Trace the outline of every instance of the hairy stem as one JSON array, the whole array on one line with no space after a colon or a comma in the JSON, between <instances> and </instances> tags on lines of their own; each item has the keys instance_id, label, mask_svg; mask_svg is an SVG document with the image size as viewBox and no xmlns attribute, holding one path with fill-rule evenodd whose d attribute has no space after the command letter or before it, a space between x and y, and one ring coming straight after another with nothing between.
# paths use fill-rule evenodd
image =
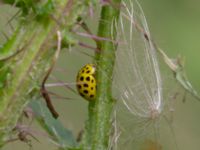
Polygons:
<instances>
[{"instance_id":1,"label":"hairy stem","mask_svg":"<svg viewBox=\"0 0 200 150\"><path fill-rule=\"evenodd\" d=\"M115 59L116 43L111 41L115 41L116 35L116 27L120 11L120 4L121 0L112 0L109 5L102 6L100 22L99 21L98 36L112 40L98 41L97 46L100 51L96 53L94 62L95 61L97 65L97 72L96 76L97 82L97 96L96 101L89 103L89 118L86 124L85 131L83 138L83 149L100 150L104 150L108 148L109 138L111 135L111 128L112 114L114 103L112 97L112 93L111 89L112 85L112 76L114 63Z\"/></svg>"},{"instance_id":2,"label":"hairy stem","mask_svg":"<svg viewBox=\"0 0 200 150\"><path fill-rule=\"evenodd\" d=\"M26 105L32 98L37 99L40 94L41 83L47 72L51 66L54 57L57 44L56 31L64 30L70 30L72 26L76 23L77 18L83 13L84 8L86 8L89 1L87 0L80 1L66 0L59 1L55 0L56 1L43 1L50 5L44 5L43 12L47 9L46 13L37 17L37 12L30 11L30 12L26 14L24 13L21 19L19 26L14 33L10 38L3 46L0 51L0 74L4 73L5 77L1 78L0 83L1 83L0 92L1 101L0 102L0 147L2 147L13 133L12 132ZM51 2L53 6L52 13L48 6L51 6ZM25 8L21 5L19 5L20 8Z\"/></svg>"}]
</instances>

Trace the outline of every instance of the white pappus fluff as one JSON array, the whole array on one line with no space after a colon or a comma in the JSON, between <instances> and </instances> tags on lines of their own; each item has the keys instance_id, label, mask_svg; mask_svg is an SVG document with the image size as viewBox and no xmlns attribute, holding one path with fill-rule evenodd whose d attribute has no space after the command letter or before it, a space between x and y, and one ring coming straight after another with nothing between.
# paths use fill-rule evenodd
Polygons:
<instances>
[{"instance_id":1,"label":"white pappus fluff","mask_svg":"<svg viewBox=\"0 0 200 150\"><path fill-rule=\"evenodd\" d=\"M122 2L122 8L121 13L119 18L118 37L119 44L118 49L116 53L116 60L114 76L114 88L116 91L118 106L115 113L115 117L116 121L113 124L115 131L115 135L112 136L115 137L111 140L111 144L113 149L122 149L125 145L127 150L129 149L150 150L150 149L157 150L161 149L160 141L154 140L160 138L160 126L164 122L160 120L164 110L163 93L163 87L159 65L157 55L156 47L152 41L151 37L146 20L145 16L141 7L137 0L133 1L130 0L129 2L125 1ZM172 131L171 125L169 128L169 122L164 123L164 128L167 126L166 132L170 132ZM147 143L147 148L141 147L141 143ZM137 139L140 143L140 145L133 144ZM143 140L139 140L142 136ZM170 134L170 136L174 134ZM148 145L150 142L150 146Z\"/></svg>"},{"instance_id":2,"label":"white pappus fluff","mask_svg":"<svg viewBox=\"0 0 200 150\"><path fill-rule=\"evenodd\" d=\"M133 7L133 3L130 2L131 10L124 2L123 5L125 8L126 12L122 12L120 18L120 27L121 33L119 33L122 41L126 44L121 44L118 49L116 59L116 64L117 68L116 71L118 83L119 92L120 98L129 111L131 113L136 116L144 118L154 118L161 113L162 109L162 103L163 99L162 92L162 82L155 48L153 44L150 39L150 33L144 16L141 8L139 8L141 13L138 17L144 22L142 22L143 28L139 28L139 23L137 19L137 14L135 14ZM145 40L144 32L147 36L149 40ZM138 31L143 29L144 33Z\"/></svg>"}]
</instances>

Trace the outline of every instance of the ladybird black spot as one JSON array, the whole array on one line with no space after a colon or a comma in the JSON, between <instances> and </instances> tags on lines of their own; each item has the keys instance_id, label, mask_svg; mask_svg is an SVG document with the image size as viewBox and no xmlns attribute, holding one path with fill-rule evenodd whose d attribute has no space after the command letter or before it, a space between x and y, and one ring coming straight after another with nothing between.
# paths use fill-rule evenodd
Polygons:
<instances>
[{"instance_id":1,"label":"ladybird black spot","mask_svg":"<svg viewBox=\"0 0 200 150\"><path fill-rule=\"evenodd\" d=\"M85 97L85 95L81 93L79 94L83 97Z\"/></svg>"},{"instance_id":2,"label":"ladybird black spot","mask_svg":"<svg viewBox=\"0 0 200 150\"><path fill-rule=\"evenodd\" d=\"M82 72L83 74L85 70L82 70Z\"/></svg>"},{"instance_id":3,"label":"ladybird black spot","mask_svg":"<svg viewBox=\"0 0 200 150\"><path fill-rule=\"evenodd\" d=\"M92 90L95 88L91 87L91 91Z\"/></svg>"},{"instance_id":4,"label":"ladybird black spot","mask_svg":"<svg viewBox=\"0 0 200 150\"><path fill-rule=\"evenodd\" d=\"M78 89L81 89L81 85L78 85Z\"/></svg>"},{"instance_id":5,"label":"ladybird black spot","mask_svg":"<svg viewBox=\"0 0 200 150\"><path fill-rule=\"evenodd\" d=\"M89 68L90 67L86 67L87 71Z\"/></svg>"},{"instance_id":6,"label":"ladybird black spot","mask_svg":"<svg viewBox=\"0 0 200 150\"><path fill-rule=\"evenodd\" d=\"M86 84L83 84L84 87L88 87L88 84L84 83Z\"/></svg>"},{"instance_id":7,"label":"ladybird black spot","mask_svg":"<svg viewBox=\"0 0 200 150\"><path fill-rule=\"evenodd\" d=\"M84 77L82 75L80 78L80 81L83 81L84 79Z\"/></svg>"},{"instance_id":8,"label":"ladybird black spot","mask_svg":"<svg viewBox=\"0 0 200 150\"><path fill-rule=\"evenodd\" d=\"M86 90L82 91L86 94L88 94L88 90Z\"/></svg>"},{"instance_id":9,"label":"ladybird black spot","mask_svg":"<svg viewBox=\"0 0 200 150\"><path fill-rule=\"evenodd\" d=\"M93 83L94 81L92 78L91 82Z\"/></svg>"},{"instance_id":10,"label":"ladybird black spot","mask_svg":"<svg viewBox=\"0 0 200 150\"><path fill-rule=\"evenodd\" d=\"M87 79L85 80L90 81L90 77L89 76L85 78Z\"/></svg>"},{"instance_id":11,"label":"ladybird black spot","mask_svg":"<svg viewBox=\"0 0 200 150\"><path fill-rule=\"evenodd\" d=\"M95 95L90 95L90 98L93 98L94 96Z\"/></svg>"},{"instance_id":12,"label":"ladybird black spot","mask_svg":"<svg viewBox=\"0 0 200 150\"><path fill-rule=\"evenodd\" d=\"M89 70L85 73L90 73L90 70Z\"/></svg>"}]
</instances>

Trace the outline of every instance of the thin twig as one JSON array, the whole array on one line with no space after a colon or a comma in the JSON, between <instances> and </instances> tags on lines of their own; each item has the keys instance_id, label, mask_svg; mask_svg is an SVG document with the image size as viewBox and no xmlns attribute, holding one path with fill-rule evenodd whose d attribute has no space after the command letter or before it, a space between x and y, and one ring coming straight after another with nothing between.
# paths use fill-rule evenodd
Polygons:
<instances>
[{"instance_id":1,"label":"thin twig","mask_svg":"<svg viewBox=\"0 0 200 150\"><path fill-rule=\"evenodd\" d=\"M58 36L57 45L57 49L55 55L53 59L52 64L46 75L43 80L41 88L41 93L46 102L47 106L52 114L54 118L58 118L59 115L55 109L51 101L51 99L45 87L45 84L49 76L53 69L57 59L58 59L60 53L61 45L61 35L60 31L57 31L57 38Z\"/></svg>"}]
</instances>

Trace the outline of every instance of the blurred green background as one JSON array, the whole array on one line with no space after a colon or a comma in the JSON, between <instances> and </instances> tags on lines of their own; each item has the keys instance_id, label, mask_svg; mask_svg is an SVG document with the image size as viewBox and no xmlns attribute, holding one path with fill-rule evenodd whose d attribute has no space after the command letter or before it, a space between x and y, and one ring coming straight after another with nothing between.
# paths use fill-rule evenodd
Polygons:
<instances>
[{"instance_id":1,"label":"blurred green background","mask_svg":"<svg viewBox=\"0 0 200 150\"><path fill-rule=\"evenodd\" d=\"M174 58L178 55L182 55L185 60L185 67L188 77L192 84L199 93L200 91L200 44L199 40L200 36L200 20L198 19L200 15L200 11L199 6L200 2L195 0L145 0L139 0L143 8L153 37L160 47L167 53L169 57ZM199 102L192 97L188 95L186 97L186 103L184 103L180 100L176 101L175 104L174 127L178 145L180 150L187 150L189 149L194 150L198 150L200 147L200 118L199 120L200 107Z\"/></svg>"},{"instance_id":2,"label":"blurred green background","mask_svg":"<svg viewBox=\"0 0 200 150\"><path fill-rule=\"evenodd\" d=\"M152 35L157 44L167 53L169 57L174 58L181 54L185 60L185 68L189 79L197 91L200 92L200 41L200 20L198 19L200 15L200 1L192 0L141 0L139 1L143 9ZM180 150L200 150L200 120L199 116L200 112L200 103L189 94L187 94L185 103L182 102L181 98L175 101L175 111L173 119L173 124L177 143ZM65 126L73 131L75 136L77 136L78 132L82 129L87 115L87 102L83 100L78 96L70 92L64 88L57 88L52 90L64 96L73 98L72 100L54 99L54 104L60 115L60 118ZM78 52L83 51L89 53L93 53L89 50L85 50L80 47L75 47L72 51L64 50L62 53L56 68L54 71L54 75L61 80L67 82L74 83L76 75L78 69L86 63L90 62L91 58ZM10 28L5 24L8 20L13 12L13 10L9 7L1 5L0 8L0 31L10 35ZM39 137L40 142L32 140L33 149L41 150L47 148L50 150L57 148L43 137ZM26 143L14 142L4 147L3 150L25 150L30 148ZM98 21L99 16L93 16L91 26L93 31L95 34L97 26L94 26L94 20ZM0 37L0 43L4 43L5 39L1 32ZM36 123L32 125L36 131L38 127ZM52 78L49 82L55 82ZM183 94L183 89L180 93Z\"/></svg>"}]
</instances>

